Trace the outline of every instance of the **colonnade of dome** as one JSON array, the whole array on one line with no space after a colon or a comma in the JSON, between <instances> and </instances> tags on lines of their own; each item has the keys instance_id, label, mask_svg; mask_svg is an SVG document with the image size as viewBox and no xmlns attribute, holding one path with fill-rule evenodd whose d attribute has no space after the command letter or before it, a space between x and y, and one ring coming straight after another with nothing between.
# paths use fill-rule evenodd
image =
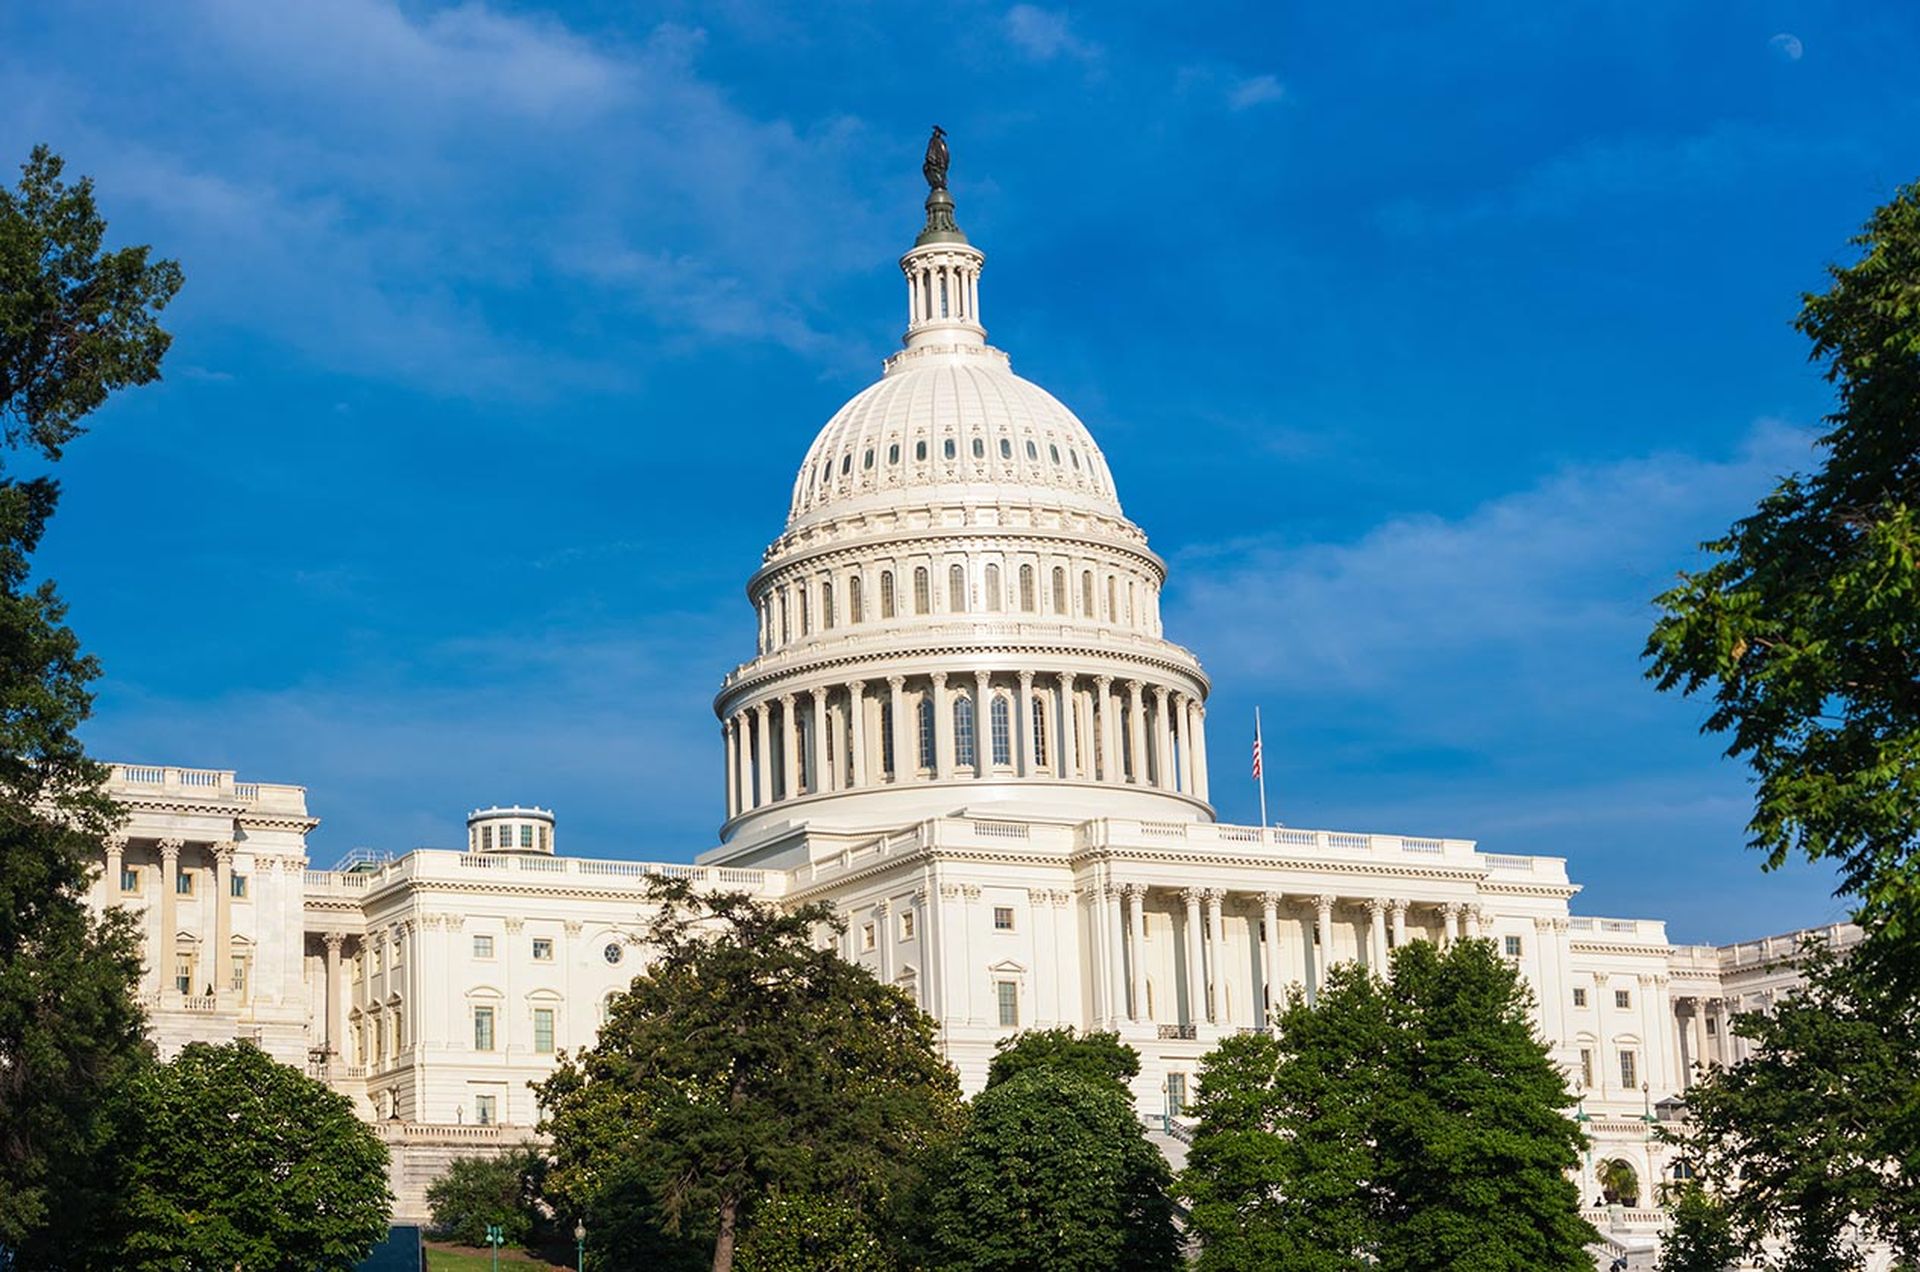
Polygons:
<instances>
[{"instance_id":1,"label":"colonnade of dome","mask_svg":"<svg viewBox=\"0 0 1920 1272\"><path fill-rule=\"evenodd\" d=\"M800 820L846 827L899 825L966 807L1077 819L1099 814L1185 821L1210 819L1205 746L1206 676L1191 653L1163 638L1158 604L1166 568L1122 510L1108 464L1085 425L1048 392L1014 374L1005 355L984 342L979 282L985 259L953 222L951 196L937 188L927 200L928 226L900 263L909 294L905 347L887 360L881 380L857 395L822 428L798 470L787 524L746 588L757 617L756 656L730 673L715 701L725 743L726 839Z\"/></svg>"}]
</instances>

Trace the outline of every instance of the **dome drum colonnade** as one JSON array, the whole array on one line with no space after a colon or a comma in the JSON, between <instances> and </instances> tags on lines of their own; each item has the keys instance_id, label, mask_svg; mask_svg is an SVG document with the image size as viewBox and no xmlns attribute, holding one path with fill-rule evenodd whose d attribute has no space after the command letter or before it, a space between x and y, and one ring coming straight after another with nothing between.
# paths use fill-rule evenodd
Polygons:
<instances>
[{"instance_id":1,"label":"dome drum colonnade","mask_svg":"<svg viewBox=\"0 0 1920 1272\"><path fill-rule=\"evenodd\" d=\"M1048 809L1044 787L1087 783L1141 798L1121 810L1167 819L1210 820L1204 733L1207 678L1192 654L1162 638L1158 599L1166 568L1121 509L1108 466L1084 424L1045 390L1013 374L1005 355L985 343L978 284L985 257L953 223L951 195L939 185L928 196L926 226L901 263L909 302L904 348L887 360L882 378L848 402L821 430L799 470L787 524L746 589L758 616L757 658L732 672L715 701L725 744L726 839L790 816L900 821L949 810L942 787L969 787L978 799Z\"/></svg>"}]
</instances>

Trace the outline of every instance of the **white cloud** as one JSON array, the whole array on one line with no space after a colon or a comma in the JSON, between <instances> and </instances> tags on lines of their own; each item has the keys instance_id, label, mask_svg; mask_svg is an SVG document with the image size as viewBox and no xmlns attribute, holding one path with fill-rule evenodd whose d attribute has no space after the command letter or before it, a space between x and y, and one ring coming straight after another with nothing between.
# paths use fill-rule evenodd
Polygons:
<instances>
[{"instance_id":1,"label":"white cloud","mask_svg":"<svg viewBox=\"0 0 1920 1272\"><path fill-rule=\"evenodd\" d=\"M1238 111L1282 100L1284 96L1284 88L1276 76L1269 74L1261 74L1239 80L1228 92L1228 103L1231 109Z\"/></svg>"},{"instance_id":2,"label":"white cloud","mask_svg":"<svg viewBox=\"0 0 1920 1272\"><path fill-rule=\"evenodd\" d=\"M1074 34L1067 13L1022 3L1014 6L1005 14L1004 25L1008 39L1031 58L1040 61L1049 61L1062 56L1078 60L1092 60L1100 54L1099 46L1083 40Z\"/></svg>"}]
</instances>

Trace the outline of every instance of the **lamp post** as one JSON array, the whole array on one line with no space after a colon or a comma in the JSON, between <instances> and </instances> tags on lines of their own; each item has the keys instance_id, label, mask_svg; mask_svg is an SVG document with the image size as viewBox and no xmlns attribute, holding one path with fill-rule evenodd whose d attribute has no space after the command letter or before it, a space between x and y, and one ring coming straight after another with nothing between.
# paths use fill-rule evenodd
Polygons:
<instances>
[{"instance_id":1,"label":"lamp post","mask_svg":"<svg viewBox=\"0 0 1920 1272\"><path fill-rule=\"evenodd\" d=\"M577 1221L573 1233L576 1239L576 1272L584 1272L584 1242L586 1231L583 1221Z\"/></svg>"},{"instance_id":2,"label":"lamp post","mask_svg":"<svg viewBox=\"0 0 1920 1272\"><path fill-rule=\"evenodd\" d=\"M504 1243L504 1234L501 1225L488 1225L486 1232L486 1240L491 1249L491 1261L493 1272L498 1272L499 1264L499 1247Z\"/></svg>"}]
</instances>

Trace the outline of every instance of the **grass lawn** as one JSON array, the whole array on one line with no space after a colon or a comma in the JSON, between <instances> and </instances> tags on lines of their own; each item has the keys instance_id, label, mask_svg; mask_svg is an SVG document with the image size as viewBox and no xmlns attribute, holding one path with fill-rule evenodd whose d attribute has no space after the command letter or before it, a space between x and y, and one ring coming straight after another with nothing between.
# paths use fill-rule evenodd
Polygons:
<instances>
[{"instance_id":1,"label":"grass lawn","mask_svg":"<svg viewBox=\"0 0 1920 1272\"><path fill-rule=\"evenodd\" d=\"M492 1272L492 1253L484 1248L475 1248L429 1243L427 1247L427 1272ZM568 1266L551 1264L520 1252L503 1248L499 1253L499 1267L517 1272L572 1272Z\"/></svg>"}]
</instances>

